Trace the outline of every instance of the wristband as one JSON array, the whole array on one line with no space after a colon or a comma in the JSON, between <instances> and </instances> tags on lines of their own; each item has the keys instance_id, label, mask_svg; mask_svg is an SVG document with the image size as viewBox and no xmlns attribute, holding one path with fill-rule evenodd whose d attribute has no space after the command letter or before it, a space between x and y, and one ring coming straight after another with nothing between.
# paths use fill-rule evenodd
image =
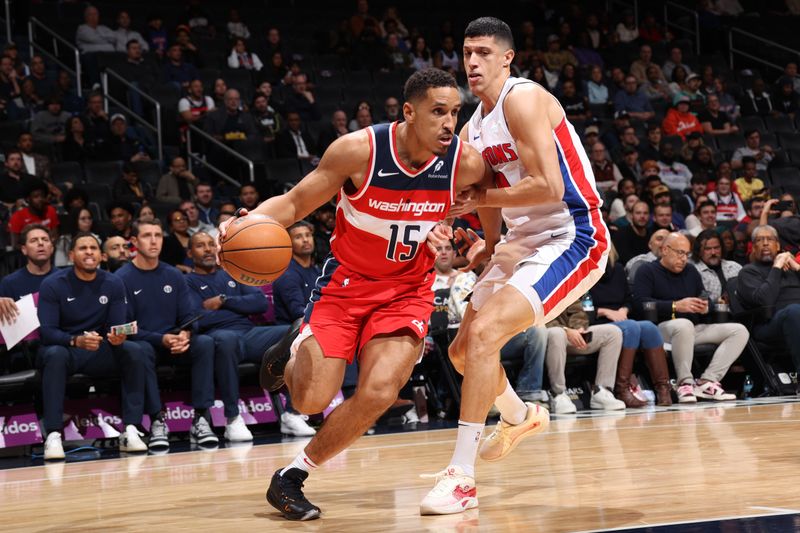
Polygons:
<instances>
[{"instance_id":1,"label":"wristband","mask_svg":"<svg viewBox=\"0 0 800 533\"><path fill-rule=\"evenodd\" d=\"M673 320L676 319L676 303L674 300L672 303L672 318Z\"/></svg>"}]
</instances>

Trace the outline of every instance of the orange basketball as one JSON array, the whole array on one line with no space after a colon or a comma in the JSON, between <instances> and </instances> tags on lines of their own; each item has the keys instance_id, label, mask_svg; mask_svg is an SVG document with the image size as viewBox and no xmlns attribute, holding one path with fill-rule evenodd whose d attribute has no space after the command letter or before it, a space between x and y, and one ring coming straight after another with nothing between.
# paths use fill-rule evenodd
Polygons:
<instances>
[{"instance_id":1,"label":"orange basketball","mask_svg":"<svg viewBox=\"0 0 800 533\"><path fill-rule=\"evenodd\" d=\"M253 286L262 286L275 280L288 268L292 255L292 245L290 237L284 227L272 219L262 215L253 214L238 218L228 226L225 236L220 245L219 257L221 266L237 282Z\"/></svg>"}]
</instances>

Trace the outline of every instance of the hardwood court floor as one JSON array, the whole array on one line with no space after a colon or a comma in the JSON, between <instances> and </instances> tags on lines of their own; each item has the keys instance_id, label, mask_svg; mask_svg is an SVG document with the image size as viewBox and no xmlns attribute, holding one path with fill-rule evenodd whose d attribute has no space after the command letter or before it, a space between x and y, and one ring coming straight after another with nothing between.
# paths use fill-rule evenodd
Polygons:
<instances>
[{"instance_id":1,"label":"hardwood court floor","mask_svg":"<svg viewBox=\"0 0 800 533\"><path fill-rule=\"evenodd\" d=\"M444 468L451 454L455 429L365 437L313 475L306 487L306 495L323 509L323 519L305 523L283 521L264 501L267 478L303 447L303 441L280 444L155 456L131 456L112 460L39 466L0 471L0 514L3 531L240 531L544 531L548 532L609 529L736 516L775 514L800 507L797 484L800 456L800 403L791 400L780 404L755 401L745 405L691 407L638 413L632 411L623 417L583 417L554 420L549 432L525 442L503 462L478 464L480 507L463 515L419 517L417 505L432 483L417 476Z\"/></svg>"}]
</instances>

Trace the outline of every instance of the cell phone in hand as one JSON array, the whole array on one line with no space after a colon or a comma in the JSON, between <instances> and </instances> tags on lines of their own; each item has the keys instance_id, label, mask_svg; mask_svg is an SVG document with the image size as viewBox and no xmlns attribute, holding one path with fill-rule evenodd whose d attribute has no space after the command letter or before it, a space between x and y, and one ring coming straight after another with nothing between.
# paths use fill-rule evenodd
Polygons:
<instances>
[{"instance_id":1,"label":"cell phone in hand","mask_svg":"<svg viewBox=\"0 0 800 533\"><path fill-rule=\"evenodd\" d=\"M582 332L581 335L585 342L588 344L592 342L593 334L593 332L589 331L585 331L587 332Z\"/></svg>"},{"instance_id":2,"label":"cell phone in hand","mask_svg":"<svg viewBox=\"0 0 800 533\"><path fill-rule=\"evenodd\" d=\"M777 211L792 211L794 207L794 203L791 201L780 201L775 204L773 209Z\"/></svg>"}]
</instances>

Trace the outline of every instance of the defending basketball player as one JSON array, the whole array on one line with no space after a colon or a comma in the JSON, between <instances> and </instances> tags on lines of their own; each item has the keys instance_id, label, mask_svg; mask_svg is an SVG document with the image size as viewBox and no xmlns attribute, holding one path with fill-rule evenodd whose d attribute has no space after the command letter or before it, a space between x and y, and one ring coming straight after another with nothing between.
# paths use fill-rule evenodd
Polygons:
<instances>
[{"instance_id":1,"label":"defending basketball player","mask_svg":"<svg viewBox=\"0 0 800 533\"><path fill-rule=\"evenodd\" d=\"M470 121L461 131L461 138L476 148L494 171L496 188L476 190L475 194L463 195L451 216L477 210L485 232L485 241L467 237L472 265L491 255L491 260L476 285L456 338L450 346L450 356L455 366L464 376L457 443L449 467L438 473L435 488L421 501L421 514L453 514L478 505L474 465L487 413L494 402L502 416L493 433L480 446L480 458L489 461L500 460L513 450L524 437L540 432L550 423L547 410L521 400L510 385L499 362L499 350L511 337L533 325L548 322L588 290L602 276L607 258L608 233L599 210L601 204L589 162L576 133L557 100L541 86L529 80L511 77L509 68L514 56L512 35L508 25L496 18L484 17L472 21L466 29L463 52L470 90L482 100ZM500 242L501 220L509 230Z\"/></svg>"},{"instance_id":2,"label":"defending basketball player","mask_svg":"<svg viewBox=\"0 0 800 533\"><path fill-rule=\"evenodd\" d=\"M344 449L362 435L397 398L419 358L433 305L432 272L434 256L426 244L427 233L447 215L458 189L467 187L492 176L478 152L462 142L454 132L461 101L453 77L441 71L429 69L412 74L405 86L404 122L373 126L338 138L324 154L318 167L289 192L263 202L253 212L269 216L286 227L303 218L338 193L336 228L331 240L331 250L305 313L303 326L292 346L292 357L288 361L280 351L266 354L262 369L262 385L272 389L286 382L296 409L306 414L318 413L327 407L341 387L346 366L355 356L359 356L359 379L355 394L335 409L316 435L290 465L274 473L266 499L289 520L308 520L320 517L320 509L308 501L301 490L309 473Z\"/></svg>"}]
</instances>

